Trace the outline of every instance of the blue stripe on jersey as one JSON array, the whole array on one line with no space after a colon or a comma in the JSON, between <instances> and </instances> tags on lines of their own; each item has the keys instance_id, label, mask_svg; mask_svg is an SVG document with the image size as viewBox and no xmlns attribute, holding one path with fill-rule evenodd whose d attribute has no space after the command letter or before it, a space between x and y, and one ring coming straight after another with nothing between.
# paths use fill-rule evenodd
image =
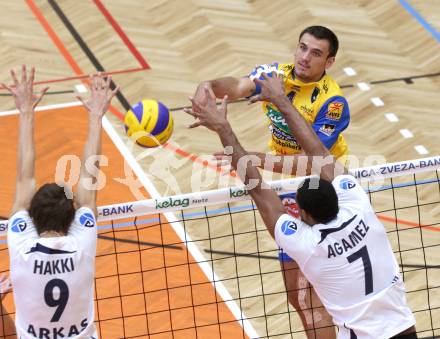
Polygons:
<instances>
[{"instance_id":1,"label":"blue stripe on jersey","mask_svg":"<svg viewBox=\"0 0 440 339\"><path fill-rule=\"evenodd\" d=\"M315 121L312 127L319 138L328 150L333 146L337 139L340 133L346 129L350 121L350 114L348 104L345 98L341 96L334 96L327 100L322 106L316 117ZM336 105L339 104L343 104L343 109L341 114L339 118L335 117L329 117L329 106L332 104Z\"/></svg>"},{"instance_id":2,"label":"blue stripe on jersey","mask_svg":"<svg viewBox=\"0 0 440 339\"><path fill-rule=\"evenodd\" d=\"M69 254L77 252L75 251L65 251L63 250L50 248L43 245L39 243L38 243L27 252L24 254L27 254L35 252L39 252L47 254Z\"/></svg>"},{"instance_id":3,"label":"blue stripe on jersey","mask_svg":"<svg viewBox=\"0 0 440 339\"><path fill-rule=\"evenodd\" d=\"M279 251L278 255L279 261L284 262L294 262L294 260L286 253L281 249L279 249Z\"/></svg>"},{"instance_id":4,"label":"blue stripe on jersey","mask_svg":"<svg viewBox=\"0 0 440 339\"><path fill-rule=\"evenodd\" d=\"M348 226L357 216L357 214L345 222L341 224L342 225L336 228L325 229L319 230L321 233L321 238L319 242L317 243L319 244L330 234L341 230Z\"/></svg>"}]
</instances>

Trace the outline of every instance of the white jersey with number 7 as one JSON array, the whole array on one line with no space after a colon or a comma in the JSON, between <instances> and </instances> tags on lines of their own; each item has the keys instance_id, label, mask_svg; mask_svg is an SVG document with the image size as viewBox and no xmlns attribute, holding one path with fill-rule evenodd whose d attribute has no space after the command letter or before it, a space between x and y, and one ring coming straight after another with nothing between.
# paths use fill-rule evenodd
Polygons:
<instances>
[{"instance_id":1,"label":"white jersey with number 7","mask_svg":"<svg viewBox=\"0 0 440 339\"><path fill-rule=\"evenodd\" d=\"M339 329L338 339L370 339L389 338L405 330L415 324L415 319L406 302L404 286L398 266L382 223L378 220L366 194L354 177L349 175L343 175L335 178L332 183L338 196L339 212L336 219L326 224L317 224L312 227L286 214L282 215L277 221L275 229L275 238L278 245L292 258L296 261L306 277L314 287L324 305Z\"/></svg>"}]
</instances>

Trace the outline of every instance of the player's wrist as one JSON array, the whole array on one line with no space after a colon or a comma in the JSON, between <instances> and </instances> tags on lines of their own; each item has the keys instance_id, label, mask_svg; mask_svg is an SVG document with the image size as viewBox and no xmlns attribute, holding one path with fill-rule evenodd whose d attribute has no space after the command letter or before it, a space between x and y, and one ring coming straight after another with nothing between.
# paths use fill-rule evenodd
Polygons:
<instances>
[{"instance_id":1,"label":"player's wrist","mask_svg":"<svg viewBox=\"0 0 440 339\"><path fill-rule=\"evenodd\" d=\"M94 122L101 122L102 120L103 114L101 110L91 110L89 116L89 121Z\"/></svg>"},{"instance_id":2,"label":"player's wrist","mask_svg":"<svg viewBox=\"0 0 440 339\"><path fill-rule=\"evenodd\" d=\"M203 82L202 81L201 87L204 88L212 89L213 85L212 87L212 82L208 80Z\"/></svg>"},{"instance_id":3,"label":"player's wrist","mask_svg":"<svg viewBox=\"0 0 440 339\"><path fill-rule=\"evenodd\" d=\"M226 120L221 122L217 124L216 124L215 128L215 132L221 136L226 134L231 133L232 129L228 121Z\"/></svg>"},{"instance_id":4,"label":"player's wrist","mask_svg":"<svg viewBox=\"0 0 440 339\"><path fill-rule=\"evenodd\" d=\"M287 108L290 104L290 102L287 97L283 94L279 94L275 96L274 96L271 101L280 109Z\"/></svg>"},{"instance_id":5,"label":"player's wrist","mask_svg":"<svg viewBox=\"0 0 440 339\"><path fill-rule=\"evenodd\" d=\"M28 107L20 107L19 110L22 115L28 116L32 116L34 112L34 110L32 106Z\"/></svg>"}]
</instances>

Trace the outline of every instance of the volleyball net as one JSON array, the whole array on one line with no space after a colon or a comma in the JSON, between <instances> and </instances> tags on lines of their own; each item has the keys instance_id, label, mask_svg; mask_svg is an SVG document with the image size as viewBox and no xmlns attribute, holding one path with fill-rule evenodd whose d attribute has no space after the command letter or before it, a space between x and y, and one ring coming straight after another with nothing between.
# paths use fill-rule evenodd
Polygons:
<instances>
[{"instance_id":1,"label":"volleyball net","mask_svg":"<svg viewBox=\"0 0 440 339\"><path fill-rule=\"evenodd\" d=\"M95 319L101 338L305 338L304 330L297 312L288 302L278 257L278 248L268 232L248 192L242 186L99 207L99 238L96 261L95 306ZM440 183L439 178L440 156L358 169L351 171L362 183L379 218L384 224L405 281L408 302L416 317L419 339L440 336ZM292 202L296 189L302 178L270 182L271 187L285 199L287 209ZM1 309L3 336L13 335L14 330L7 318L13 314L12 295L7 293ZM7 274L8 268L6 244L1 244L1 271ZM0 232L6 230L6 221L0 224Z\"/></svg>"}]
</instances>

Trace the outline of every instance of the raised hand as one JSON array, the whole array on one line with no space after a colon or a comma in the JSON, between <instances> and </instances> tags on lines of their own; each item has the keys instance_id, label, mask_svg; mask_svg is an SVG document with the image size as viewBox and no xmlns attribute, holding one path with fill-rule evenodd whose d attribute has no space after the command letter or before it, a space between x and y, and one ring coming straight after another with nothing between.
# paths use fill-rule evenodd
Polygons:
<instances>
[{"instance_id":1,"label":"raised hand","mask_svg":"<svg viewBox=\"0 0 440 339\"><path fill-rule=\"evenodd\" d=\"M206 100L202 100L191 97L189 98L192 103L192 109L184 109L185 112L191 115L199 120L189 126L189 128L194 128L200 126L204 126L211 130L218 132L226 124L228 124L226 117L227 113L227 96L225 95L220 106L217 109L216 98L211 88L205 87L203 89Z\"/></svg>"},{"instance_id":2,"label":"raised hand","mask_svg":"<svg viewBox=\"0 0 440 339\"><path fill-rule=\"evenodd\" d=\"M34 94L33 89L34 79L35 73L35 69L36 68L32 67L30 72L29 79L27 74L26 65L22 65L22 72L21 81L18 81L17 76L14 70L11 70L11 76L14 84L12 86L8 86L2 83L1 85L5 88L11 93L14 98L17 109L22 113L32 113L42 98L49 88L49 87L44 88L39 94Z\"/></svg>"},{"instance_id":3,"label":"raised hand","mask_svg":"<svg viewBox=\"0 0 440 339\"><path fill-rule=\"evenodd\" d=\"M199 103L203 105L204 105L208 102L208 98L206 94L208 92L205 90L209 90L211 87L211 85L210 84L206 82L202 82L197 88L195 93L193 97L194 100ZM198 106L193 104L192 106L192 110L195 112L199 111L198 110Z\"/></svg>"},{"instance_id":4,"label":"raised hand","mask_svg":"<svg viewBox=\"0 0 440 339\"><path fill-rule=\"evenodd\" d=\"M249 98L249 102L252 103L259 101L269 101L275 104L279 100L285 98L285 90L284 86L283 75L280 75L274 72L272 72L269 77L266 73L262 73L263 78L262 80L255 78L253 81L261 87L261 91L260 93Z\"/></svg>"},{"instance_id":5,"label":"raised hand","mask_svg":"<svg viewBox=\"0 0 440 339\"><path fill-rule=\"evenodd\" d=\"M6 294L12 290L12 286L11 282L9 278L6 274L2 274L1 276L0 274L0 292L2 295L1 299L3 299L6 295Z\"/></svg>"},{"instance_id":6,"label":"raised hand","mask_svg":"<svg viewBox=\"0 0 440 339\"><path fill-rule=\"evenodd\" d=\"M106 79L101 73L96 74L91 77L91 84L89 85L90 93L90 97L87 99L77 95L77 99L80 100L89 112L90 114L98 117L102 117L107 111L110 105L112 99L116 94L119 90L119 86L112 91L110 87L111 81L111 77L108 75Z\"/></svg>"}]
</instances>

